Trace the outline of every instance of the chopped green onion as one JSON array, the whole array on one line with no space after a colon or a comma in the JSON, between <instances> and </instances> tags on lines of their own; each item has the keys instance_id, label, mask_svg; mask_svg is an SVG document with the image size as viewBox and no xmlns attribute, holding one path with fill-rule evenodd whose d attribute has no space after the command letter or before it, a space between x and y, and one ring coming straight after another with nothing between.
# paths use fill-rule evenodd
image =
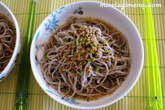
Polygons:
<instances>
[{"instance_id":1,"label":"chopped green onion","mask_svg":"<svg viewBox=\"0 0 165 110\"><path fill-rule=\"evenodd\" d=\"M92 44L90 44L93 49L94 47L94 45Z\"/></svg>"},{"instance_id":2,"label":"chopped green onion","mask_svg":"<svg viewBox=\"0 0 165 110\"><path fill-rule=\"evenodd\" d=\"M66 41L66 38L63 40Z\"/></svg>"},{"instance_id":3,"label":"chopped green onion","mask_svg":"<svg viewBox=\"0 0 165 110\"><path fill-rule=\"evenodd\" d=\"M109 69L112 69L112 67L109 67Z\"/></svg>"},{"instance_id":4,"label":"chopped green onion","mask_svg":"<svg viewBox=\"0 0 165 110\"><path fill-rule=\"evenodd\" d=\"M84 70L83 71L82 69L81 74L83 74Z\"/></svg>"},{"instance_id":5,"label":"chopped green onion","mask_svg":"<svg viewBox=\"0 0 165 110\"><path fill-rule=\"evenodd\" d=\"M69 83L67 83L65 84L69 85Z\"/></svg>"},{"instance_id":6,"label":"chopped green onion","mask_svg":"<svg viewBox=\"0 0 165 110\"><path fill-rule=\"evenodd\" d=\"M84 43L86 40L87 39L84 39Z\"/></svg>"},{"instance_id":7,"label":"chopped green onion","mask_svg":"<svg viewBox=\"0 0 165 110\"><path fill-rule=\"evenodd\" d=\"M94 46L97 46L97 44L94 44Z\"/></svg>"},{"instance_id":8,"label":"chopped green onion","mask_svg":"<svg viewBox=\"0 0 165 110\"><path fill-rule=\"evenodd\" d=\"M123 66L124 69L126 69L126 66Z\"/></svg>"},{"instance_id":9,"label":"chopped green onion","mask_svg":"<svg viewBox=\"0 0 165 110\"><path fill-rule=\"evenodd\" d=\"M64 53L64 56L67 57L66 53Z\"/></svg>"},{"instance_id":10,"label":"chopped green onion","mask_svg":"<svg viewBox=\"0 0 165 110\"><path fill-rule=\"evenodd\" d=\"M101 37L100 39L99 39L101 43L102 41Z\"/></svg>"},{"instance_id":11,"label":"chopped green onion","mask_svg":"<svg viewBox=\"0 0 165 110\"><path fill-rule=\"evenodd\" d=\"M92 60L89 58L86 60L89 62Z\"/></svg>"},{"instance_id":12,"label":"chopped green onion","mask_svg":"<svg viewBox=\"0 0 165 110\"><path fill-rule=\"evenodd\" d=\"M99 67L96 67L95 71L98 71L99 69Z\"/></svg>"},{"instance_id":13,"label":"chopped green onion","mask_svg":"<svg viewBox=\"0 0 165 110\"><path fill-rule=\"evenodd\" d=\"M83 46L85 43L86 42L82 42Z\"/></svg>"},{"instance_id":14,"label":"chopped green onion","mask_svg":"<svg viewBox=\"0 0 165 110\"><path fill-rule=\"evenodd\" d=\"M92 54L94 54L94 51L92 51Z\"/></svg>"},{"instance_id":15,"label":"chopped green onion","mask_svg":"<svg viewBox=\"0 0 165 110\"><path fill-rule=\"evenodd\" d=\"M106 39L104 42L107 43Z\"/></svg>"},{"instance_id":16,"label":"chopped green onion","mask_svg":"<svg viewBox=\"0 0 165 110\"><path fill-rule=\"evenodd\" d=\"M105 53L108 53L108 50L105 50Z\"/></svg>"},{"instance_id":17,"label":"chopped green onion","mask_svg":"<svg viewBox=\"0 0 165 110\"><path fill-rule=\"evenodd\" d=\"M109 30L110 33L113 31Z\"/></svg>"},{"instance_id":18,"label":"chopped green onion","mask_svg":"<svg viewBox=\"0 0 165 110\"><path fill-rule=\"evenodd\" d=\"M93 44L91 44L89 45L93 46Z\"/></svg>"},{"instance_id":19,"label":"chopped green onion","mask_svg":"<svg viewBox=\"0 0 165 110\"><path fill-rule=\"evenodd\" d=\"M69 42L72 44L74 44L74 42L72 41Z\"/></svg>"},{"instance_id":20,"label":"chopped green onion","mask_svg":"<svg viewBox=\"0 0 165 110\"><path fill-rule=\"evenodd\" d=\"M90 51L89 47L87 50Z\"/></svg>"},{"instance_id":21,"label":"chopped green onion","mask_svg":"<svg viewBox=\"0 0 165 110\"><path fill-rule=\"evenodd\" d=\"M114 59L114 56L113 56L110 58Z\"/></svg>"},{"instance_id":22,"label":"chopped green onion","mask_svg":"<svg viewBox=\"0 0 165 110\"><path fill-rule=\"evenodd\" d=\"M102 91L104 92L104 88Z\"/></svg>"},{"instance_id":23,"label":"chopped green onion","mask_svg":"<svg viewBox=\"0 0 165 110\"><path fill-rule=\"evenodd\" d=\"M75 53L76 52L73 52L73 56Z\"/></svg>"},{"instance_id":24,"label":"chopped green onion","mask_svg":"<svg viewBox=\"0 0 165 110\"><path fill-rule=\"evenodd\" d=\"M60 35L57 36L60 37Z\"/></svg>"},{"instance_id":25,"label":"chopped green onion","mask_svg":"<svg viewBox=\"0 0 165 110\"><path fill-rule=\"evenodd\" d=\"M82 39L82 38L80 38L79 40L81 43Z\"/></svg>"},{"instance_id":26,"label":"chopped green onion","mask_svg":"<svg viewBox=\"0 0 165 110\"><path fill-rule=\"evenodd\" d=\"M80 43L79 43L76 45L80 46Z\"/></svg>"},{"instance_id":27,"label":"chopped green onion","mask_svg":"<svg viewBox=\"0 0 165 110\"><path fill-rule=\"evenodd\" d=\"M77 59L80 61L81 59L82 58Z\"/></svg>"},{"instance_id":28,"label":"chopped green onion","mask_svg":"<svg viewBox=\"0 0 165 110\"><path fill-rule=\"evenodd\" d=\"M45 55L44 57L46 60L47 56L47 55Z\"/></svg>"},{"instance_id":29,"label":"chopped green onion","mask_svg":"<svg viewBox=\"0 0 165 110\"><path fill-rule=\"evenodd\" d=\"M85 36L84 32L82 35Z\"/></svg>"},{"instance_id":30,"label":"chopped green onion","mask_svg":"<svg viewBox=\"0 0 165 110\"><path fill-rule=\"evenodd\" d=\"M75 30L77 30L76 27Z\"/></svg>"},{"instance_id":31,"label":"chopped green onion","mask_svg":"<svg viewBox=\"0 0 165 110\"><path fill-rule=\"evenodd\" d=\"M90 37L92 34L89 34Z\"/></svg>"},{"instance_id":32,"label":"chopped green onion","mask_svg":"<svg viewBox=\"0 0 165 110\"><path fill-rule=\"evenodd\" d=\"M116 64L113 65L116 66Z\"/></svg>"},{"instance_id":33,"label":"chopped green onion","mask_svg":"<svg viewBox=\"0 0 165 110\"><path fill-rule=\"evenodd\" d=\"M103 53L100 54L103 55Z\"/></svg>"},{"instance_id":34,"label":"chopped green onion","mask_svg":"<svg viewBox=\"0 0 165 110\"><path fill-rule=\"evenodd\" d=\"M82 54L84 54L83 50L81 53Z\"/></svg>"}]
</instances>

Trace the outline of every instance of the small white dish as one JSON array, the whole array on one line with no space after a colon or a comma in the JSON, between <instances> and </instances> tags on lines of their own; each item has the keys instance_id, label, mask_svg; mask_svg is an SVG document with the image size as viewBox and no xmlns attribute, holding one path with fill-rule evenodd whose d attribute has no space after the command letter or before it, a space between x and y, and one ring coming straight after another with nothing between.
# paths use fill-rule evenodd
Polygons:
<instances>
[{"instance_id":1,"label":"small white dish","mask_svg":"<svg viewBox=\"0 0 165 110\"><path fill-rule=\"evenodd\" d=\"M4 4L1 2L0 3L0 13L2 13L8 17L15 27L16 31L16 41L14 51L12 56L9 62L8 63L8 64L2 72L1 71L0 78L0 82L7 76L15 65L19 55L21 44L20 30L19 27L18 23L15 17L8 7Z\"/></svg>"},{"instance_id":2,"label":"small white dish","mask_svg":"<svg viewBox=\"0 0 165 110\"><path fill-rule=\"evenodd\" d=\"M30 56L32 70L35 77L37 81L40 86L50 97L64 105L75 108L80 109L96 109L104 107L112 104L116 102L125 96L133 87L137 81L140 75L142 69L143 63L144 54L142 41L139 33L137 29L130 19L124 14L120 11L115 8L111 7L106 8L100 7L101 2L83 1L81 2L77 2L66 5L56 10L46 17L40 25L37 30L35 34L31 45ZM58 94L57 91L48 85L46 83L44 79L40 70L40 64L36 61L35 56L37 48L36 42L39 43L43 42L47 42L50 36L58 27L66 22L69 16L86 17L90 16L95 18L99 18L111 24L124 34L127 38L129 43L131 59L131 70L127 78L122 84L114 93L110 95L94 101L83 101L75 99L74 98L70 101L68 100L66 101L62 99L62 95ZM42 51L38 51L41 59L43 55Z\"/></svg>"}]
</instances>

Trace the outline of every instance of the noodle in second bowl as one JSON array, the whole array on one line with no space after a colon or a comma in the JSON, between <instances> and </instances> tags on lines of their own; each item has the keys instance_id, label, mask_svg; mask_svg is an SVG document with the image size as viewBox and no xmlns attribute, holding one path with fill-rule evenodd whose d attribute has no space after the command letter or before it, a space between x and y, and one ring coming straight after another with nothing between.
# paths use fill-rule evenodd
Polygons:
<instances>
[{"instance_id":1,"label":"noodle in second bowl","mask_svg":"<svg viewBox=\"0 0 165 110\"><path fill-rule=\"evenodd\" d=\"M0 13L0 75L1 73L7 65L11 58L13 54L16 40L16 34L13 24L4 14Z\"/></svg>"}]
</instances>

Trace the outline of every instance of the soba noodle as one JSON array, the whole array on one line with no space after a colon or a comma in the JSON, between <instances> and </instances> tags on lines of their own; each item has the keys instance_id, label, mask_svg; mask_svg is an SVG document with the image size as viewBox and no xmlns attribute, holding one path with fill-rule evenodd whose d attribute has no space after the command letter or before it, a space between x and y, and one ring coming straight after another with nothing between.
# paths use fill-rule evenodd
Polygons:
<instances>
[{"instance_id":1,"label":"soba noodle","mask_svg":"<svg viewBox=\"0 0 165 110\"><path fill-rule=\"evenodd\" d=\"M13 53L15 45L15 33L11 28L10 26L13 24L10 24L8 20L1 18L0 19L0 75L1 73L7 65Z\"/></svg>"},{"instance_id":2,"label":"soba noodle","mask_svg":"<svg viewBox=\"0 0 165 110\"><path fill-rule=\"evenodd\" d=\"M38 44L38 49L36 54L36 58L40 63L41 71L46 82L56 89L60 94L64 94L66 99L74 97L87 99L90 100L94 100L104 95L111 93L116 90L123 81L125 77L129 74L130 68L130 64L129 49L127 40L125 36L121 32L117 31L113 31L108 28L105 24L96 20L86 19L80 18L70 17L67 24L60 27L59 31L50 38L49 42L45 43L44 51L44 55L42 59L39 59L37 54L39 50L43 44Z\"/></svg>"}]
</instances>

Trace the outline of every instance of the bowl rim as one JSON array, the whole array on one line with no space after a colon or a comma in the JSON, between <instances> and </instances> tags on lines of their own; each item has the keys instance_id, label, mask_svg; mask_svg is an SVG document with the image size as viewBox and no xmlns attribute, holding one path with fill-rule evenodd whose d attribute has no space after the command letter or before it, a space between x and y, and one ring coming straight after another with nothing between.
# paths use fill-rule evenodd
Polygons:
<instances>
[{"instance_id":1,"label":"bowl rim","mask_svg":"<svg viewBox=\"0 0 165 110\"><path fill-rule=\"evenodd\" d=\"M69 107L75 108L78 109L97 109L108 106L112 104L113 104L121 99L130 92L130 91L135 85L137 81L138 80L141 73L143 67L144 57L144 49L141 37L138 30L137 29L135 25L130 19L128 16L127 16L122 12L118 9L113 7L109 7L107 8L112 9L125 17L128 21L133 27L137 33L138 38L140 42L142 52L141 55L142 55L141 62L139 69L137 72L137 76L135 80L133 82L132 80L132 85L128 87L127 91L126 91L123 93L112 102L107 103L97 106L87 107L89 108L82 106L78 107L77 105L73 105L68 103L64 103L63 101L60 101L45 91L43 87L40 83L39 79L37 77L36 73L37 71L35 67L34 69L35 65L35 62L34 62L32 57L34 57L32 50L33 50L32 45L34 44L31 44L30 55L30 60L33 73L34 76L37 82L46 94L54 100L60 103ZM64 5L65 6L72 5L70 4L74 5L76 3L90 3L101 4L104 2L90 1L77 1L79 2L74 2ZM52 12L46 17L45 18L40 24L37 29L34 35L35 36L36 36L39 31L39 28L51 13L55 12L54 11ZM35 39L34 39L35 37L33 37L33 39L32 43L33 43ZM61 9L59 8L55 10Z\"/></svg>"},{"instance_id":2,"label":"bowl rim","mask_svg":"<svg viewBox=\"0 0 165 110\"><path fill-rule=\"evenodd\" d=\"M16 30L16 40L13 54L11 58L10 59L10 60L5 68L1 73L0 76L3 75L5 77L8 75L13 68L15 64L14 61L15 63L15 58L17 57L17 53L21 52L20 51L21 44L20 41L21 43L20 33L20 29L17 21L14 15L11 11L5 4L0 1L0 4L4 10L5 10L9 13L11 17ZM0 83L3 79L5 79L4 77L1 81L0 79Z\"/></svg>"}]
</instances>

